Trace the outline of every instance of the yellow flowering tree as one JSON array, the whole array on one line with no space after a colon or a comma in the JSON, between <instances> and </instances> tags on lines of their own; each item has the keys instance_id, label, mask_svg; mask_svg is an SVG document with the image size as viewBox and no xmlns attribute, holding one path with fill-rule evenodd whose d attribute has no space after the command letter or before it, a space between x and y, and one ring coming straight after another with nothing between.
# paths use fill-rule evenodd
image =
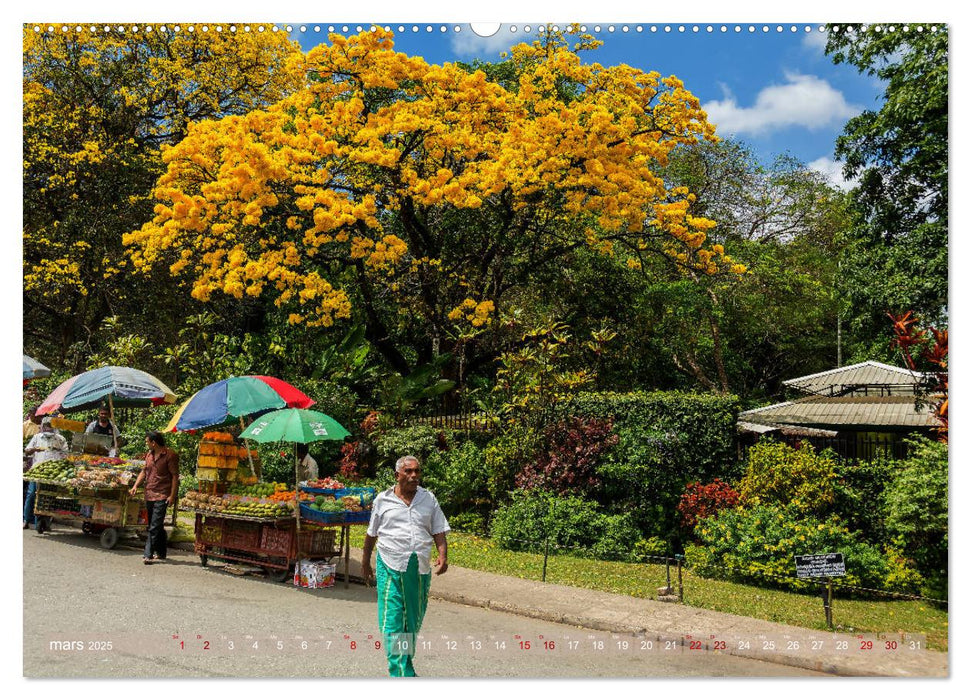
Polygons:
<instances>
[{"instance_id":1,"label":"yellow flowering tree","mask_svg":"<svg viewBox=\"0 0 971 700\"><path fill-rule=\"evenodd\" d=\"M684 269L709 274L740 268L719 248L705 245L714 222L693 214L694 196L685 188L668 188L655 172L676 146L716 138L697 99L676 79L622 65L611 67L581 62L580 51L597 46L591 38L548 32L542 41L513 47L509 60L494 71L448 63L439 66L394 50L393 34L375 27L352 38L334 34L303 57L304 88L268 107L235 116L190 124L186 138L163 151L168 171L156 182L154 218L127 236L133 267L147 273L158 268L191 281L193 298L206 302L224 294L239 299L269 296L294 325L326 326L359 312L370 340L398 372L415 365L395 340L413 338L418 362L425 362L474 329L489 329L505 301L532 280L535 271L554 269L573 251L583 247L639 265L648 255L662 255Z\"/></svg>"},{"instance_id":2,"label":"yellow flowering tree","mask_svg":"<svg viewBox=\"0 0 971 700\"><path fill-rule=\"evenodd\" d=\"M123 252L122 235L151 216L153 186L165 169L160 150L164 144L178 142L187 134L190 122L244 112L279 100L297 87L298 75L287 63L300 49L282 33L259 27L197 26L96 26L30 24L23 29L24 275L25 333L32 343L46 343L62 352L76 341L89 341L89 329L96 329L104 318L151 306L145 298L161 299L168 277L149 280L131 278Z\"/></svg>"}]
</instances>

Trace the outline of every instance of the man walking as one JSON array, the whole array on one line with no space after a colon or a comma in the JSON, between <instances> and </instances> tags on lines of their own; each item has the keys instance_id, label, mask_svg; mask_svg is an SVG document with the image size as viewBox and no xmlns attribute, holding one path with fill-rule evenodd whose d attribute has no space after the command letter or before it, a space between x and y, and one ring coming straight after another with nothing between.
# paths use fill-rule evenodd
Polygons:
<instances>
[{"instance_id":1,"label":"man walking","mask_svg":"<svg viewBox=\"0 0 971 700\"><path fill-rule=\"evenodd\" d=\"M157 560L165 560L167 553L167 536L164 529L164 521L168 506L175 502L179 483L179 457L177 452L165 446L165 439L160 432L149 432L146 437L146 445L149 450L145 458L145 466L141 471L130 491L133 496L141 484L145 482L145 494L148 522L148 535L145 546L143 564L150 564Z\"/></svg>"},{"instance_id":2,"label":"man walking","mask_svg":"<svg viewBox=\"0 0 971 700\"><path fill-rule=\"evenodd\" d=\"M431 579L430 550L433 542L438 552L434 573L438 576L448 569L446 533L451 529L433 493L419 486L421 468L418 459L410 455L398 459L395 468L397 485L377 495L372 505L372 513L363 548L362 575L366 583L372 577L371 555L377 543L377 562L378 621L384 639L390 677L412 677L416 675L412 663L416 636L420 630L427 604Z\"/></svg>"}]
</instances>

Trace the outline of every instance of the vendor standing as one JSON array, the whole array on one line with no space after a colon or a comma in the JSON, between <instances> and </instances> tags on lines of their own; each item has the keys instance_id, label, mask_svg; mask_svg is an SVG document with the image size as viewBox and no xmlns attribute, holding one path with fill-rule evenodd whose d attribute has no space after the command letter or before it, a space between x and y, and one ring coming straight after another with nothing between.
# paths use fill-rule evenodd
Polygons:
<instances>
[{"instance_id":1,"label":"vendor standing","mask_svg":"<svg viewBox=\"0 0 971 700\"><path fill-rule=\"evenodd\" d=\"M41 422L40 431L31 438L24 450L25 456L31 457L32 467L51 460L61 459L66 456L68 449L67 440L53 427L50 416L44 416ZM35 522L34 504L38 482L30 481L23 509L23 528L26 529Z\"/></svg>"},{"instance_id":2,"label":"vendor standing","mask_svg":"<svg viewBox=\"0 0 971 700\"><path fill-rule=\"evenodd\" d=\"M112 442L114 446L120 446L124 444L120 431L111 419L111 415L109 407L103 406L99 408L97 418L89 423L85 430L85 434L93 434L104 435L112 437ZM111 456L117 456L113 446Z\"/></svg>"},{"instance_id":3,"label":"vendor standing","mask_svg":"<svg viewBox=\"0 0 971 700\"><path fill-rule=\"evenodd\" d=\"M312 481L318 479L318 463L309 453L307 445L301 443L297 445L296 452L298 460L298 482Z\"/></svg>"},{"instance_id":4,"label":"vendor standing","mask_svg":"<svg viewBox=\"0 0 971 700\"><path fill-rule=\"evenodd\" d=\"M134 496L140 485L144 482L146 504L148 516L148 535L145 546L143 564L150 564L154 561L167 559L167 537L164 527L164 521L168 506L175 503L178 491L179 477L179 454L165 445L165 440L161 433L154 431L146 434L146 444L148 451L145 457L145 464L129 493Z\"/></svg>"}]
</instances>

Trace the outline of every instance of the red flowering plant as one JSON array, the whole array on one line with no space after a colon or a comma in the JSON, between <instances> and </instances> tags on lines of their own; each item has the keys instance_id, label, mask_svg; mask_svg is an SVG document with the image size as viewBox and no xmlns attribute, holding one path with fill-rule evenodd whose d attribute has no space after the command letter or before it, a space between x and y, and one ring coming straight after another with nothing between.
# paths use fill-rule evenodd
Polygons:
<instances>
[{"instance_id":1,"label":"red flowering plant","mask_svg":"<svg viewBox=\"0 0 971 700\"><path fill-rule=\"evenodd\" d=\"M933 339L929 337L927 332L917 326L920 320L911 310L898 316L888 314L893 322L894 338L891 345L898 348L908 368L913 372L918 372L918 358L931 368L924 376L925 391L933 400L935 416L939 424L937 431L941 442L948 442L948 329L928 328Z\"/></svg>"},{"instance_id":2,"label":"red flowering plant","mask_svg":"<svg viewBox=\"0 0 971 700\"><path fill-rule=\"evenodd\" d=\"M578 491L590 491L600 483L595 469L602 459L620 440L613 432L612 420L591 418L573 417L547 427L543 432L545 439L540 442L547 446L537 453L532 461L523 468L516 477L516 486L526 489L545 489L561 494L574 494Z\"/></svg>"},{"instance_id":3,"label":"red flowering plant","mask_svg":"<svg viewBox=\"0 0 971 700\"><path fill-rule=\"evenodd\" d=\"M736 506L739 501L739 493L727 483L717 478L709 484L702 484L698 482L690 482L687 486L676 509L681 517L681 524L691 532L699 521L715 514L724 509Z\"/></svg>"},{"instance_id":4,"label":"red flowering plant","mask_svg":"<svg viewBox=\"0 0 971 700\"><path fill-rule=\"evenodd\" d=\"M341 476L349 480L356 480L360 478L360 466L358 458L358 451L359 443L356 441L343 444L341 448L341 458L339 462L339 472Z\"/></svg>"}]
</instances>

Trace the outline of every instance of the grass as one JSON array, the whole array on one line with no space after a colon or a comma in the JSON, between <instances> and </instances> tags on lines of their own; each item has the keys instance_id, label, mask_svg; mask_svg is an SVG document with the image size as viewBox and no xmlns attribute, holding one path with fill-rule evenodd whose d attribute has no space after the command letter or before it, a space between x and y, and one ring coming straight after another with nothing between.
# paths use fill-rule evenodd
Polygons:
<instances>
[{"instance_id":1,"label":"grass","mask_svg":"<svg viewBox=\"0 0 971 700\"><path fill-rule=\"evenodd\" d=\"M824 611L820 596L794 593L699 577L684 569L683 574L684 604L697 607L811 629L826 630ZM926 635L929 650L948 651L948 613L923 601L903 600L884 601L840 599L839 589L834 586L833 619L837 631L849 633L886 633L901 632ZM572 556L551 554L547 561L546 582L648 599L657 599L657 589L667 584L666 567L661 565L600 561ZM486 538L454 532L449 535L449 563L455 566L532 580L542 580L543 555L502 550ZM361 547L363 543L363 528L352 528L351 546ZM672 586L677 587L676 569L671 567Z\"/></svg>"},{"instance_id":2,"label":"grass","mask_svg":"<svg viewBox=\"0 0 971 700\"><path fill-rule=\"evenodd\" d=\"M826 630L822 601L818 595L806 595L699 577L684 569L683 574L684 604L697 607L816 630ZM833 619L837 631L849 633L890 633L925 634L929 650L948 651L948 613L923 601L905 600L853 600L840 598L840 590L834 586ZM601 561L560 554L548 557L546 582L648 599L657 599L657 588L666 585L666 567L659 565ZM543 555L503 550L486 538L454 532L449 535L449 563L455 566L530 580L542 580ZM180 540L193 541L194 518L180 512L178 526ZM364 527L353 527L351 531L351 546L363 547ZM672 585L677 586L676 570L671 567Z\"/></svg>"}]
</instances>

